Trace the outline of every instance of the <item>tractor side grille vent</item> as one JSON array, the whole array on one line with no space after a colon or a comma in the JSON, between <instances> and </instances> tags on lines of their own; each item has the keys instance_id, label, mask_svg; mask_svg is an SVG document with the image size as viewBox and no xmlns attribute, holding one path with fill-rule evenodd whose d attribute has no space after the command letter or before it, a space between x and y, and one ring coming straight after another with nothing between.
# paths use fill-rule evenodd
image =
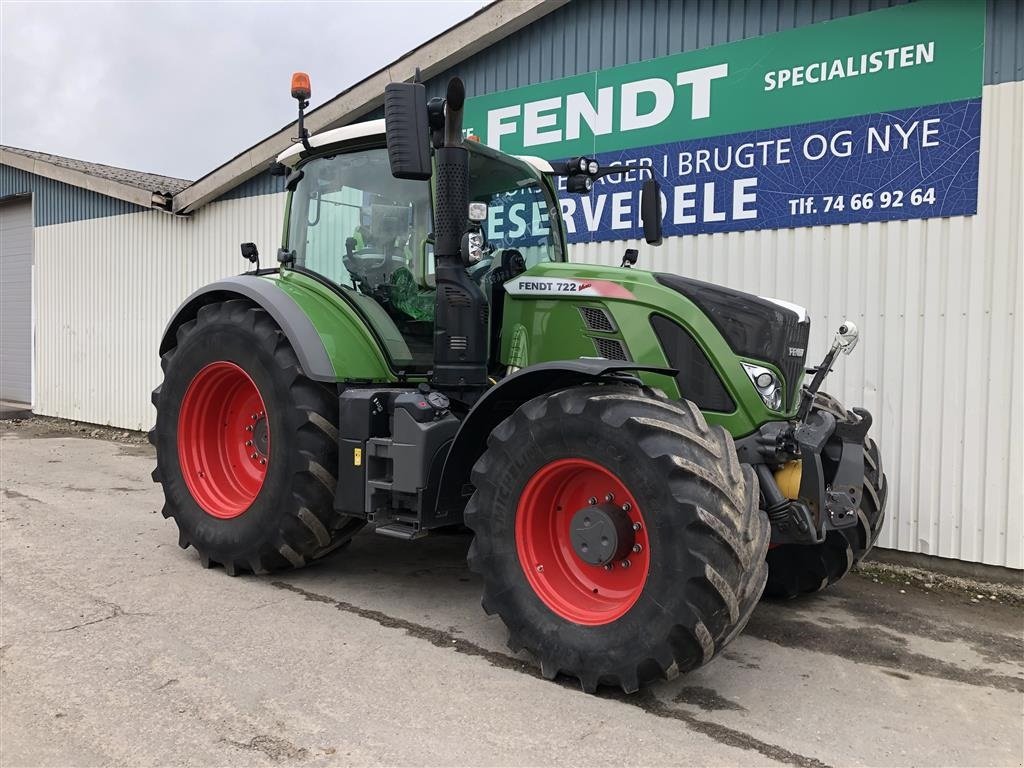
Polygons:
<instances>
[{"instance_id":1,"label":"tractor side grille vent","mask_svg":"<svg viewBox=\"0 0 1024 768\"><path fill-rule=\"evenodd\" d=\"M466 307L470 305L470 299L463 290L458 287L445 285L443 288L447 302L450 307Z\"/></svg>"},{"instance_id":2,"label":"tractor side grille vent","mask_svg":"<svg viewBox=\"0 0 1024 768\"><path fill-rule=\"evenodd\" d=\"M456 351L466 351L468 347L468 338L465 336L451 336L449 345L451 350Z\"/></svg>"},{"instance_id":3,"label":"tractor side grille vent","mask_svg":"<svg viewBox=\"0 0 1024 768\"><path fill-rule=\"evenodd\" d=\"M608 360L625 361L629 361L629 356L624 344L620 341L614 339L598 338L593 338L592 340L599 356Z\"/></svg>"},{"instance_id":4,"label":"tractor side grille vent","mask_svg":"<svg viewBox=\"0 0 1024 768\"><path fill-rule=\"evenodd\" d=\"M579 309L585 326L588 330L597 332L614 333L617 329L612 319L604 309L594 307L582 306Z\"/></svg>"}]
</instances>

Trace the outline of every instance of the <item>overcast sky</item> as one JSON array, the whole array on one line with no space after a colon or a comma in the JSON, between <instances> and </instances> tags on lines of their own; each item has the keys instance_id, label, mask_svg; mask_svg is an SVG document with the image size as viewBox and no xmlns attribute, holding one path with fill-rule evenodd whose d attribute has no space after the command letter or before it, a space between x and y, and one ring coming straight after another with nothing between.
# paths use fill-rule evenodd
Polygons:
<instances>
[{"instance_id":1,"label":"overcast sky","mask_svg":"<svg viewBox=\"0 0 1024 768\"><path fill-rule=\"evenodd\" d=\"M333 2L214 2L50 3L1 0L0 11L0 143L194 180L295 119L295 103L289 96L290 74L297 69L311 73L313 108L487 4L485 0L348 0Z\"/></svg>"}]
</instances>

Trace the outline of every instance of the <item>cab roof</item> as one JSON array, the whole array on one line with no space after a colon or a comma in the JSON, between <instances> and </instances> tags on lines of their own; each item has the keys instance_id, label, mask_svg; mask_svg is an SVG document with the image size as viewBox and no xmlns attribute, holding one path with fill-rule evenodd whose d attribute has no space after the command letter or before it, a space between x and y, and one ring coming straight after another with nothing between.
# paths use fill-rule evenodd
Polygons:
<instances>
[{"instance_id":1,"label":"cab roof","mask_svg":"<svg viewBox=\"0 0 1024 768\"><path fill-rule=\"evenodd\" d=\"M343 144L350 141L374 137L385 138L385 122L382 118L353 124L315 134L309 137L308 141L311 147L316 148ZM300 160L304 147L301 143L297 142L277 156L277 161L290 167L294 167ZM549 162L541 157L525 156L510 156L529 165L540 173L551 173L553 169Z\"/></svg>"},{"instance_id":2,"label":"cab roof","mask_svg":"<svg viewBox=\"0 0 1024 768\"><path fill-rule=\"evenodd\" d=\"M357 139L372 137L385 137L385 121L380 119L351 124L310 136L308 140L311 147L319 147L342 143ZM304 144L297 142L277 156L277 161L291 167L297 164L304 149Z\"/></svg>"}]
</instances>

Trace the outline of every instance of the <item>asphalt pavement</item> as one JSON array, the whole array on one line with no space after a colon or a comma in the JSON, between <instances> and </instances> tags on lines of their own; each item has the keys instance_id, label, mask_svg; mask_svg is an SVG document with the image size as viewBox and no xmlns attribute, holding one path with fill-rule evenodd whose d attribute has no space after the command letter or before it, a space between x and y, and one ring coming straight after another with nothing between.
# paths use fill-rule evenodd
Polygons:
<instances>
[{"instance_id":1,"label":"asphalt pavement","mask_svg":"<svg viewBox=\"0 0 1024 768\"><path fill-rule=\"evenodd\" d=\"M720 657L701 670L630 696L612 691L586 696L570 680L544 681L526 655L508 651L504 626L479 608L479 582L465 567L465 535L434 536L410 543L362 533L348 549L299 572L234 578L200 566L194 550L180 550L174 525L160 516L161 493L149 478L155 460L149 445L69 436L59 430L8 427L0 439L0 757L2 766L131 765L794 765L798 766L885 765L1004 766L1024 763L1024 611L984 594L952 593L856 573L823 595L786 603L761 603L743 634Z\"/></svg>"}]
</instances>

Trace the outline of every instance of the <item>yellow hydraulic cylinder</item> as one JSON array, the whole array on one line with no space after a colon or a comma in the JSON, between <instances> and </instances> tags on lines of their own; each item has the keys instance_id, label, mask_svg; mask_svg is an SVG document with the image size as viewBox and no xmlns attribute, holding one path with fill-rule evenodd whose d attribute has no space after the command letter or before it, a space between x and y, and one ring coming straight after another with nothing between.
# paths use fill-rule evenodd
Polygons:
<instances>
[{"instance_id":1,"label":"yellow hydraulic cylinder","mask_svg":"<svg viewBox=\"0 0 1024 768\"><path fill-rule=\"evenodd\" d=\"M802 460L794 460L786 463L774 473L774 476L782 495L789 499L797 499L799 495L799 491L802 473Z\"/></svg>"}]
</instances>

